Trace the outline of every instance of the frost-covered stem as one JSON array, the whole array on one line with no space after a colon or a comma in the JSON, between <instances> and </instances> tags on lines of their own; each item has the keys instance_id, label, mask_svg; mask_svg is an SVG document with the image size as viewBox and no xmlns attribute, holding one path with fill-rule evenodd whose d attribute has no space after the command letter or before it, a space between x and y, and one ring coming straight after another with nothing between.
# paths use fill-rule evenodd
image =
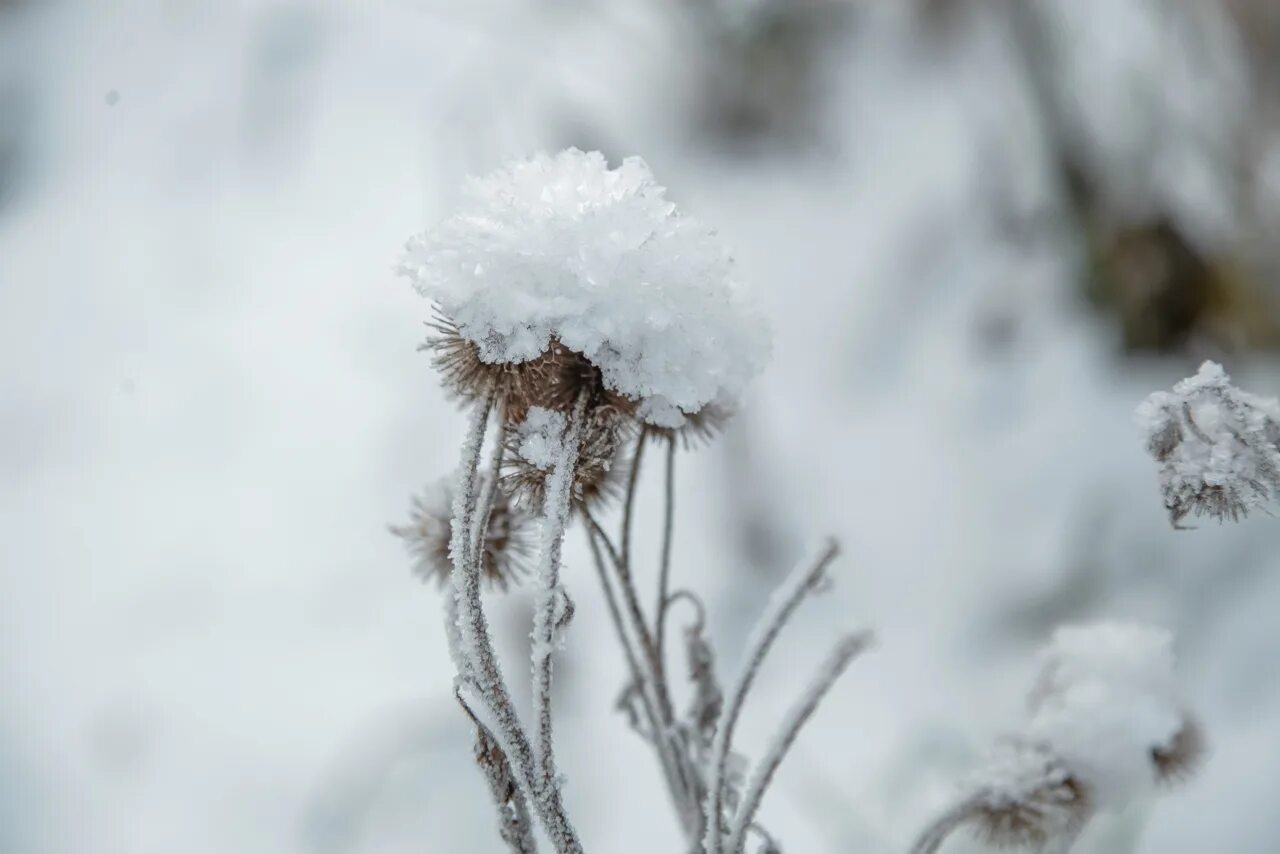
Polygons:
<instances>
[{"instance_id":1,"label":"frost-covered stem","mask_svg":"<svg viewBox=\"0 0 1280 854\"><path fill-rule=\"evenodd\" d=\"M487 471L489 476L479 497L470 544L474 561L478 564L483 560L483 548L500 476L500 472L505 449L504 443L499 436L493 445ZM497 402L497 422L501 424L505 422L506 404L506 397L502 396Z\"/></svg>"},{"instance_id":2,"label":"frost-covered stem","mask_svg":"<svg viewBox=\"0 0 1280 854\"><path fill-rule=\"evenodd\" d=\"M631 468L629 472L623 510L621 541L621 560L629 569L631 565L631 542L635 500L642 460L649 427L645 424L641 426L640 432L636 441L636 450L631 462Z\"/></svg>"},{"instance_id":3,"label":"frost-covered stem","mask_svg":"<svg viewBox=\"0 0 1280 854\"><path fill-rule=\"evenodd\" d=\"M660 702L656 685L644 663L649 660L637 653L631 636L633 632L618 603L601 551L602 544L616 570L620 565L619 554L610 541L607 534L590 513L586 513L590 543L615 628L624 648L633 681L643 705L651 739L683 826L687 834L700 838L700 795L697 788L697 772L682 745L675 742L673 714L668 706L668 717L664 719L659 709ZM664 684L665 696L670 697L669 688Z\"/></svg>"},{"instance_id":4,"label":"frost-covered stem","mask_svg":"<svg viewBox=\"0 0 1280 854\"><path fill-rule=\"evenodd\" d=\"M588 540L592 553L593 559L612 622L625 656L631 678L637 686L643 686L645 681L638 656L629 633L607 570L601 548L601 544L613 554L613 550L603 530L591 514L584 513L587 523ZM640 695L645 704L647 715L650 719L650 725L656 730L656 716L649 696L642 688Z\"/></svg>"},{"instance_id":5,"label":"frost-covered stem","mask_svg":"<svg viewBox=\"0 0 1280 854\"><path fill-rule=\"evenodd\" d=\"M669 791L678 810L682 813L688 808L682 801L678 775L674 765L679 761L672 757L663 740L658 737L661 729L651 693L644 676L611 584L600 547L603 531L592 518L588 516L588 538L601 586L604 592L608 609L625 656L632 682L637 688L648 727Z\"/></svg>"},{"instance_id":6,"label":"frost-covered stem","mask_svg":"<svg viewBox=\"0 0 1280 854\"><path fill-rule=\"evenodd\" d=\"M456 696L460 704L475 726L475 758L485 777L493 801L498 813L499 833L513 854L536 854L537 848L527 802L523 792L516 782L510 765L505 753L494 736L468 705L459 691Z\"/></svg>"},{"instance_id":7,"label":"frost-covered stem","mask_svg":"<svg viewBox=\"0 0 1280 854\"><path fill-rule=\"evenodd\" d=\"M539 786L532 746L519 718L497 659L482 603L479 561L475 559L468 534L474 523L477 502L476 487L478 472L488 420L497 394L496 386L473 411L471 424L462 449L458 486L455 493L450 550L453 563L452 580L455 601L457 657L464 666L459 674L464 684L474 690L490 716L489 731L504 752L527 799L535 805L539 817L558 854L579 854L581 846L563 808L558 787Z\"/></svg>"},{"instance_id":8,"label":"frost-covered stem","mask_svg":"<svg viewBox=\"0 0 1280 854\"><path fill-rule=\"evenodd\" d=\"M972 817L979 804L978 798L967 798L944 813L924 830L910 850L910 854L936 854L945 840L956 830Z\"/></svg>"},{"instance_id":9,"label":"frost-covered stem","mask_svg":"<svg viewBox=\"0 0 1280 854\"><path fill-rule=\"evenodd\" d=\"M834 540L828 540L816 556L799 564L773 595L765 611L757 622L748 639L747 656L718 722L711 755L711 776L707 795L705 849L708 854L722 854L722 835L724 831L722 817L728 760L735 728L746 698L761 665L781 630L790 619L803 599L819 585L827 568L837 555L838 547Z\"/></svg>"},{"instance_id":10,"label":"frost-covered stem","mask_svg":"<svg viewBox=\"0 0 1280 854\"><path fill-rule=\"evenodd\" d=\"M536 754L540 786L549 789L557 787L557 774L554 761L552 712L551 708L552 652L568 618L566 593L560 583L560 573L563 538L568 519L575 471L577 467L587 396L585 390L578 397L553 468L546 477L541 525L541 547L534 615L532 660L533 702L536 724Z\"/></svg>"},{"instance_id":11,"label":"frost-covered stem","mask_svg":"<svg viewBox=\"0 0 1280 854\"><path fill-rule=\"evenodd\" d=\"M657 650L656 658L660 669L659 675L665 682L665 630L667 614L670 603L668 594L670 582L671 554L674 523L674 470L676 453L676 441L674 434L668 438L665 472L664 521L662 542L657 604L655 611L655 642Z\"/></svg>"},{"instance_id":12,"label":"frost-covered stem","mask_svg":"<svg viewBox=\"0 0 1280 854\"><path fill-rule=\"evenodd\" d=\"M870 632L860 632L845 636L837 644L783 722L770 746L757 764L748 781L728 839L727 850L731 854L740 854L744 849L747 833L754 822L756 813L777 769L802 728L814 712L826 694L854 658L868 647L871 639Z\"/></svg>"},{"instance_id":13,"label":"frost-covered stem","mask_svg":"<svg viewBox=\"0 0 1280 854\"><path fill-rule=\"evenodd\" d=\"M642 654L646 668L645 679L652 687L660 722L664 733L674 723L674 714L669 689L663 676L664 670L658 656L658 648L641 608L629 561L629 549L632 509L646 435L643 429L637 441L637 448L629 478L627 497L623 512L622 544L620 552L612 552L614 565L626 610Z\"/></svg>"}]
</instances>

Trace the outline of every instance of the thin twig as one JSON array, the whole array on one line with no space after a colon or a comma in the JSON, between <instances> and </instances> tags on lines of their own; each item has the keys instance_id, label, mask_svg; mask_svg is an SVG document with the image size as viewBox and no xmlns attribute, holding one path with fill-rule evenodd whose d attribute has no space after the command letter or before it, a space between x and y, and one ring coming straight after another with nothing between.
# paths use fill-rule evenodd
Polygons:
<instances>
[{"instance_id":1,"label":"thin twig","mask_svg":"<svg viewBox=\"0 0 1280 854\"><path fill-rule=\"evenodd\" d=\"M789 620L802 600L819 585L827 568L837 555L838 547L834 540L828 540L816 556L798 565L783 584L775 592L748 639L747 656L718 722L711 758L711 779L707 795L705 847L707 854L722 854L723 809L728 761L734 732L746 698L762 663L781 630Z\"/></svg>"},{"instance_id":2,"label":"thin twig","mask_svg":"<svg viewBox=\"0 0 1280 854\"><path fill-rule=\"evenodd\" d=\"M747 832L754 822L756 813L774 775L799 732L812 715L826 694L854 658L868 647L872 637L868 631L847 635L838 642L797 703L787 715L769 749L757 764L745 788L741 804L733 823L727 847L729 854L742 854Z\"/></svg>"},{"instance_id":3,"label":"thin twig","mask_svg":"<svg viewBox=\"0 0 1280 854\"><path fill-rule=\"evenodd\" d=\"M665 627L669 600L668 596L674 521L674 470L676 454L676 440L673 433L667 440L668 444L666 457L665 482L664 524L654 633L657 652L656 657L659 668L659 676L665 680Z\"/></svg>"},{"instance_id":4,"label":"thin twig","mask_svg":"<svg viewBox=\"0 0 1280 854\"><path fill-rule=\"evenodd\" d=\"M944 813L925 829L910 850L910 854L936 854L945 840L956 830L971 818L979 804L977 798L967 798Z\"/></svg>"},{"instance_id":5,"label":"thin twig","mask_svg":"<svg viewBox=\"0 0 1280 854\"><path fill-rule=\"evenodd\" d=\"M631 462L631 468L629 473L623 511L621 542L621 555L622 563L629 569L631 565L631 538L635 499L648 428L647 424L642 424L636 443L636 450Z\"/></svg>"},{"instance_id":6,"label":"thin twig","mask_svg":"<svg viewBox=\"0 0 1280 854\"><path fill-rule=\"evenodd\" d=\"M675 806L682 817L698 807L696 800L688 797L687 769L681 755L664 736L667 729L660 721L652 688L641 665L611 582L600 545L610 546L605 533L589 513L584 513L588 523L588 538L601 586L604 592L610 615L624 652L633 683L640 697L651 739Z\"/></svg>"}]
</instances>

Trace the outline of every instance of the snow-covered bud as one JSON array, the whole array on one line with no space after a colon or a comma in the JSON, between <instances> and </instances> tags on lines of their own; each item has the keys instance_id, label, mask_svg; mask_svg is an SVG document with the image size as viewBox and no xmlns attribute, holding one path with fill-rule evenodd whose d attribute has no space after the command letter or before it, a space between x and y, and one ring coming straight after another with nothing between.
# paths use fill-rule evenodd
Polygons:
<instances>
[{"instance_id":1,"label":"snow-covered bud","mask_svg":"<svg viewBox=\"0 0 1280 854\"><path fill-rule=\"evenodd\" d=\"M1137 419L1147 438L1147 450L1160 465L1160 480L1165 504L1176 528L1189 513L1234 521L1280 497L1280 406L1274 398L1260 398L1235 388L1220 365L1206 361L1195 376L1177 383L1171 392L1152 393L1137 410Z\"/></svg>"}]
</instances>

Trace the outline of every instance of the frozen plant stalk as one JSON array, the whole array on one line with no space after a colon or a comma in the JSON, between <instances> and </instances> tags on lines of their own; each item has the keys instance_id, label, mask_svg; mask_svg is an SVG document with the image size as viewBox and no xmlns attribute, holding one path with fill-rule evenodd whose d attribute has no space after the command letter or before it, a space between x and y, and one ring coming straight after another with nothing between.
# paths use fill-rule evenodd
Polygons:
<instances>
[{"instance_id":1,"label":"frozen plant stalk","mask_svg":"<svg viewBox=\"0 0 1280 854\"><path fill-rule=\"evenodd\" d=\"M409 243L400 270L438 310L426 345L450 392L472 410L448 513L442 491L416 502L411 526L392 529L407 540L423 578L450 578L446 631L457 672L457 696L476 729L476 757L497 807L501 835L513 852L535 851L532 816L559 854L574 854L583 848L561 798L551 703L555 652L564 641L575 607L561 579L563 537L573 518L582 519L629 674L621 704L638 732L651 744L690 847L714 854L740 854L750 832L775 845L755 820L756 810L783 756L838 676L869 641L865 633L845 636L801 697L742 793L738 775L730 774L733 728L764 656L803 598L816 589L836 551L833 543L800 567L763 618L728 706L724 706L697 596L670 588L675 452L714 435L768 355L768 330L734 278L731 261L710 230L675 209L642 160L631 157L612 170L600 154L573 150L513 162L468 186L464 204L455 215ZM526 725L496 658L480 584L503 590L534 566L531 723ZM631 555L633 508L643 449L654 441L666 445L665 526L652 615L643 608ZM682 600L697 608L697 621L684 635L694 703L683 716L673 706L664 634L670 612ZM618 495L625 495L618 537L611 537L594 515ZM540 520L536 538L528 532L534 517Z\"/></svg>"}]
</instances>

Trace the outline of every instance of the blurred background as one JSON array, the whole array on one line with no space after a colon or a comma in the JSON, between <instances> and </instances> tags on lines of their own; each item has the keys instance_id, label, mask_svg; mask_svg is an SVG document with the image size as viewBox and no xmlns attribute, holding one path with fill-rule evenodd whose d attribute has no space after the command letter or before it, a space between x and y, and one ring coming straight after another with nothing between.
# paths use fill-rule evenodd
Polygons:
<instances>
[{"instance_id":1,"label":"blurred background","mask_svg":"<svg viewBox=\"0 0 1280 854\"><path fill-rule=\"evenodd\" d=\"M2 0L0 22L0 852L19 854L375 854L501 851L451 682L436 592L410 578L410 559L385 525L407 518L410 494L455 466L464 419L443 397L419 344L431 309L392 273L403 240L447 214L465 174L490 170L506 157L571 145L646 158L679 205L718 228L774 321L775 359L727 435L680 462L676 578L705 594L725 674L768 591L805 547L830 531L846 546L836 585L785 638L743 726L742 748L756 751L839 626L875 626L880 645L845 676L783 767L762 816L790 852L900 852L999 735L1020 723L1038 648L1059 623L1117 618L1155 622L1177 632L1184 685L1212 740L1210 761L1190 784L1092 827L1079 852L1280 851L1280 522L1171 531L1131 411L1145 395L1219 358L1247 390L1280 394L1280 3L1257 0L379 0L367 2ZM624 673L578 530L569 536L567 579L579 606L558 683L568 802L590 852L676 851L678 833L651 757L612 707ZM529 608L518 593L493 603L508 652L518 661ZM640 551L655 552L657 469L641 484Z\"/></svg>"}]
</instances>

